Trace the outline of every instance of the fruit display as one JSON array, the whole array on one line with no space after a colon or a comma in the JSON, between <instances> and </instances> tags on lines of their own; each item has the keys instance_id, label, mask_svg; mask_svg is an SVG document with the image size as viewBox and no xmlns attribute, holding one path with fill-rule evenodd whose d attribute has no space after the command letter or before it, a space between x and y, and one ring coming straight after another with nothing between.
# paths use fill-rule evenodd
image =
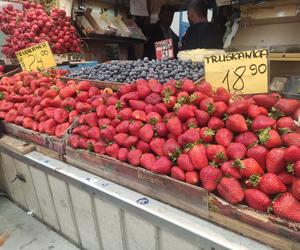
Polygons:
<instances>
[{"instance_id":1,"label":"fruit display","mask_svg":"<svg viewBox=\"0 0 300 250\"><path fill-rule=\"evenodd\" d=\"M217 194L231 204L246 204L252 208L261 212L271 212L277 216L293 222L300 222L300 183L300 129L296 122L300 113L300 103L296 100L283 98L277 94L263 94L242 97L233 96L221 87L214 91L209 83L204 82L197 84L188 79L181 81L171 80L163 85L155 79L148 80L137 80L136 83L123 85L118 92L104 95L96 99L92 106L94 109L79 109L78 127L76 126L68 140L68 144L74 149L88 150L100 155L106 155L137 167L141 167L154 173L169 176L177 180L205 188L209 192ZM87 86L81 93L88 93L92 87Z\"/></svg>"},{"instance_id":2,"label":"fruit display","mask_svg":"<svg viewBox=\"0 0 300 250\"><path fill-rule=\"evenodd\" d=\"M9 58L14 58L16 52L25 48L30 47L39 43L46 41L48 42L54 54L60 54L72 52L80 52L80 40L77 35L76 30L71 24L71 18L66 16L65 10L54 8L49 15L42 4L24 1L23 4L23 10L18 10L14 8L12 4L8 4L0 13L0 30L7 35L6 42L2 47L2 53Z\"/></svg>"},{"instance_id":3,"label":"fruit display","mask_svg":"<svg viewBox=\"0 0 300 250\"><path fill-rule=\"evenodd\" d=\"M147 58L146 58L135 61L112 61L108 63L99 64L92 67L85 67L71 73L68 77L73 78L86 79L102 81L129 83L133 82L139 79L148 79L146 80L155 79L161 83L165 83L172 79L178 80L186 78L196 81L202 77L204 73L203 65L200 63L194 63L190 60L186 61L180 60L150 60Z\"/></svg>"}]
</instances>

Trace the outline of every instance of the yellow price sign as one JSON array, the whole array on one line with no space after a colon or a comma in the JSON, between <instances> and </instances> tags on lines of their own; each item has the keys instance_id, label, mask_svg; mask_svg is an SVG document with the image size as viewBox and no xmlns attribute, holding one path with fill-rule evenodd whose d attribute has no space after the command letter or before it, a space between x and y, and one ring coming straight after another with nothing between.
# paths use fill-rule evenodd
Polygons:
<instances>
[{"instance_id":1,"label":"yellow price sign","mask_svg":"<svg viewBox=\"0 0 300 250\"><path fill-rule=\"evenodd\" d=\"M16 55L21 66L22 70L27 71L42 70L57 66L48 42L43 42L41 43L33 46L16 52Z\"/></svg>"},{"instance_id":2,"label":"yellow price sign","mask_svg":"<svg viewBox=\"0 0 300 250\"><path fill-rule=\"evenodd\" d=\"M214 88L222 87L226 88L229 92L237 94L247 94L268 93L269 67L268 68L269 57L269 53L267 49L258 49L260 50L242 51L210 56L205 58L205 77L206 81L211 83Z\"/></svg>"}]
</instances>

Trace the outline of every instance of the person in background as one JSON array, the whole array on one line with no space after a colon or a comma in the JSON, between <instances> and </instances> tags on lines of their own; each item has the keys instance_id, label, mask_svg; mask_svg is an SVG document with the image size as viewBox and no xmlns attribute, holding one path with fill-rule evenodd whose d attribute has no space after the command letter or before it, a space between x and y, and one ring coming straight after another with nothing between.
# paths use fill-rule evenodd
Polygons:
<instances>
[{"instance_id":1,"label":"person in background","mask_svg":"<svg viewBox=\"0 0 300 250\"><path fill-rule=\"evenodd\" d=\"M219 49L223 48L223 36L222 32L216 24L208 22L207 17L208 5L206 0L192 0L188 6L188 18L190 26L187 30L185 35L182 39L182 50L201 49Z\"/></svg>"},{"instance_id":2,"label":"person in background","mask_svg":"<svg viewBox=\"0 0 300 250\"><path fill-rule=\"evenodd\" d=\"M177 35L173 32L171 28L171 24L172 24L175 11L174 7L173 7L169 5L163 5L161 8L159 15L159 21L155 24L149 26L144 32L148 40L145 44L144 49L144 57L148 57L150 59L155 59L155 42L168 39L171 38L173 42L174 54L175 58L179 50L178 49L179 39Z\"/></svg>"}]
</instances>

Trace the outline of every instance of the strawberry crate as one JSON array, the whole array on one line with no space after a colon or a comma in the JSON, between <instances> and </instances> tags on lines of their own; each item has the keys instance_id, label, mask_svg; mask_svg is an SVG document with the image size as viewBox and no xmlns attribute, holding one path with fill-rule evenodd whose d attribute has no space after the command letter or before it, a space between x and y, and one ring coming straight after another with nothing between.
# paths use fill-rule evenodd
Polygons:
<instances>
[{"instance_id":1,"label":"strawberry crate","mask_svg":"<svg viewBox=\"0 0 300 250\"><path fill-rule=\"evenodd\" d=\"M250 238L254 239L277 249L292 250L300 249L300 223L293 223L280 219L275 216L257 212L245 205L233 206L217 196L208 193L205 189L175 180L165 175L158 175L139 167L134 167L126 163L124 163L110 157L89 152L85 150L75 150L67 145L65 158L68 164L73 165L138 192L171 205L187 212Z\"/></svg>"}]
</instances>

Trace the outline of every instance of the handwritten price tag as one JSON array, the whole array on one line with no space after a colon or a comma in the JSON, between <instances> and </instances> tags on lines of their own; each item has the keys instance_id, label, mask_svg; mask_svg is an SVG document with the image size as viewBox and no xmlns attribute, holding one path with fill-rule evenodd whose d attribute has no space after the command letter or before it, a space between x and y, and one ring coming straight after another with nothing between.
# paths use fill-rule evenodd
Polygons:
<instances>
[{"instance_id":1,"label":"handwritten price tag","mask_svg":"<svg viewBox=\"0 0 300 250\"><path fill-rule=\"evenodd\" d=\"M156 59L161 60L171 59L174 58L174 54L173 43L172 39L167 39L165 40L164 40L156 42L155 43Z\"/></svg>"},{"instance_id":2,"label":"handwritten price tag","mask_svg":"<svg viewBox=\"0 0 300 250\"><path fill-rule=\"evenodd\" d=\"M41 43L33 46L16 52L16 55L18 59L21 66L22 70L27 71L42 70L57 66L51 50L49 46L48 42L43 42Z\"/></svg>"},{"instance_id":3,"label":"handwritten price tag","mask_svg":"<svg viewBox=\"0 0 300 250\"><path fill-rule=\"evenodd\" d=\"M226 88L229 92L237 94L246 94L267 93L268 91L269 68L268 67L269 52L265 49L258 50L235 52L211 56L205 58L205 75L206 81L211 83L215 88L220 87Z\"/></svg>"}]
</instances>

